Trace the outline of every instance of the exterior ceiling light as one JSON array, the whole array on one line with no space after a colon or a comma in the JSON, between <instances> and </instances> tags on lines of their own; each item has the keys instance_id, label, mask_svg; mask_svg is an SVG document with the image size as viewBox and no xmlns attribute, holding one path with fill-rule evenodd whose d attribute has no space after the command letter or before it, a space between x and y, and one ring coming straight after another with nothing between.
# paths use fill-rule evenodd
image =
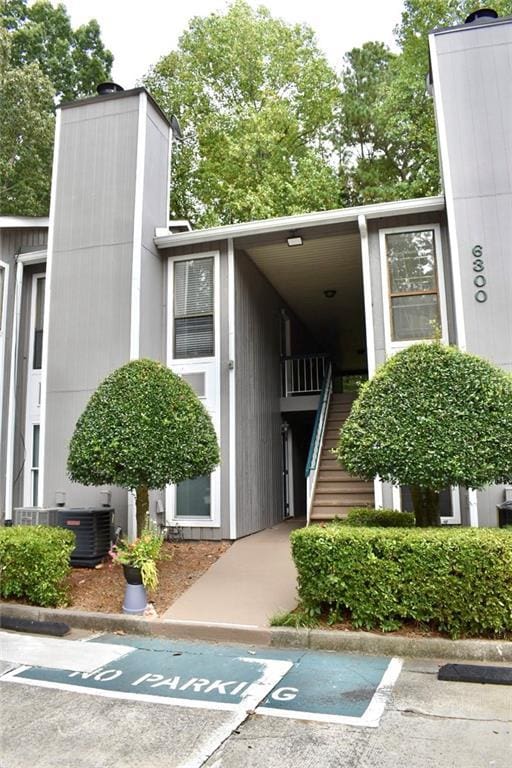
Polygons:
<instances>
[{"instance_id":1,"label":"exterior ceiling light","mask_svg":"<svg viewBox=\"0 0 512 768\"><path fill-rule=\"evenodd\" d=\"M324 296L329 299L334 298L334 297L336 294L336 290L334 289L327 289L325 290L324 291Z\"/></svg>"},{"instance_id":2,"label":"exterior ceiling light","mask_svg":"<svg viewBox=\"0 0 512 768\"><path fill-rule=\"evenodd\" d=\"M289 247L300 246L304 245L303 244L303 240L301 236L294 232L291 232L288 238L287 237L287 242Z\"/></svg>"}]
</instances>

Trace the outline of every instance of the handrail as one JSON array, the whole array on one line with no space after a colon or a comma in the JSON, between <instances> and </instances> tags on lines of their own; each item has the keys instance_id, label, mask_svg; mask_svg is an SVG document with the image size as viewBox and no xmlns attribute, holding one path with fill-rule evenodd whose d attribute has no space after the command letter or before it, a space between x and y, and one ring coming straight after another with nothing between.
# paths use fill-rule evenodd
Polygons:
<instances>
[{"instance_id":1,"label":"handrail","mask_svg":"<svg viewBox=\"0 0 512 768\"><path fill-rule=\"evenodd\" d=\"M318 467L318 458L321 445L322 445L327 419L328 408L332 392L332 366L329 361L327 368L320 395L308 456L305 473L307 484L307 525L309 525L311 510L317 477Z\"/></svg>"},{"instance_id":2,"label":"handrail","mask_svg":"<svg viewBox=\"0 0 512 768\"><path fill-rule=\"evenodd\" d=\"M283 356L281 358L282 370L282 396L285 397L314 394L321 392L326 369L328 362L328 356L324 353L304 353L306 354Z\"/></svg>"}]
</instances>

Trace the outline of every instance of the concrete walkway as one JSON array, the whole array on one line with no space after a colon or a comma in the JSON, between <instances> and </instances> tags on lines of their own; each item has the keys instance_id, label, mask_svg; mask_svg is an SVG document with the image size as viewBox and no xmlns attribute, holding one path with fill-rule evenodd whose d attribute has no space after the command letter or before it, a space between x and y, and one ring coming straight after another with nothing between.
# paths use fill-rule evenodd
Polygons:
<instances>
[{"instance_id":1,"label":"concrete walkway","mask_svg":"<svg viewBox=\"0 0 512 768\"><path fill-rule=\"evenodd\" d=\"M288 520L274 527L238 540L163 614L161 618L192 622L207 622L217 624L230 624L267 627L270 619L276 612L292 610L297 604L296 580L297 576L291 555L289 538L291 531L304 525L304 520Z\"/></svg>"}]
</instances>

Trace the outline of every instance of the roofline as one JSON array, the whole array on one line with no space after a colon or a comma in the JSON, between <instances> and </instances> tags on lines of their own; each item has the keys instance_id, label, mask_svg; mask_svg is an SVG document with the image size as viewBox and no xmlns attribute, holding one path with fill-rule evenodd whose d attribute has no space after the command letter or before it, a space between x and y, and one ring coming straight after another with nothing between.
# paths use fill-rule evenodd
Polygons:
<instances>
[{"instance_id":1,"label":"roofline","mask_svg":"<svg viewBox=\"0 0 512 768\"><path fill-rule=\"evenodd\" d=\"M364 215L368 219L380 218L386 216L438 211L445 210L445 201L444 196L431 197L374 204L343 209L337 209L312 213L246 222L183 233L163 235L154 238L155 245L160 249L189 245L205 242L263 234L268 233L354 221L357 222L359 216Z\"/></svg>"},{"instance_id":2,"label":"roofline","mask_svg":"<svg viewBox=\"0 0 512 768\"><path fill-rule=\"evenodd\" d=\"M149 101L169 127L171 127L171 123L170 119L145 87L140 86L127 90L118 91L101 95L92 95L88 97L77 99L70 101L64 101L57 105L57 109L65 110L79 106L101 102L108 100L116 100L139 95L145 93Z\"/></svg>"},{"instance_id":3,"label":"roofline","mask_svg":"<svg viewBox=\"0 0 512 768\"><path fill-rule=\"evenodd\" d=\"M436 28L429 32L429 36L443 34L447 34L460 31L464 29L480 29L484 27L487 27L510 23L512 20L511 14L506 16L499 16L494 19L490 19L480 22L467 23L465 22L459 24L446 27L442 27Z\"/></svg>"},{"instance_id":4,"label":"roofline","mask_svg":"<svg viewBox=\"0 0 512 768\"><path fill-rule=\"evenodd\" d=\"M20 228L49 227L49 217L10 216L0 216L0 228Z\"/></svg>"}]
</instances>

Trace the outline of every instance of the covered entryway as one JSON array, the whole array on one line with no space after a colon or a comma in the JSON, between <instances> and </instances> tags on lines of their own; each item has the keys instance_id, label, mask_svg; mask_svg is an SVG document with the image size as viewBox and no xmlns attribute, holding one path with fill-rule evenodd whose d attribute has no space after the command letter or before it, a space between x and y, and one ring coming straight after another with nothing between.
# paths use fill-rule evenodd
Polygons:
<instances>
[{"instance_id":1,"label":"covered entryway","mask_svg":"<svg viewBox=\"0 0 512 768\"><path fill-rule=\"evenodd\" d=\"M320 521L345 516L349 507L373 504L373 484L351 479L331 454L342 422L350 410L358 381L368 376L361 248L361 238L357 220L321 228L308 228L237 241L236 245L244 251L282 300L280 344L281 360L281 384L283 504L283 517L307 517L308 521Z\"/></svg>"}]
</instances>

